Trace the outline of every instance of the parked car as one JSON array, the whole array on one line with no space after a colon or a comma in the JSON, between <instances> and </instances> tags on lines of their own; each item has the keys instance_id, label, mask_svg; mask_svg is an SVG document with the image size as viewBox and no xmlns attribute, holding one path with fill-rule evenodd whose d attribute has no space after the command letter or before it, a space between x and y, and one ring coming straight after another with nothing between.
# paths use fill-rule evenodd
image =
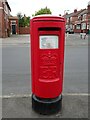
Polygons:
<instances>
[{"instance_id":1,"label":"parked car","mask_svg":"<svg viewBox=\"0 0 90 120\"><path fill-rule=\"evenodd\" d=\"M68 28L67 30L66 28L66 33L73 34L74 34L74 30L70 28Z\"/></svg>"}]
</instances>

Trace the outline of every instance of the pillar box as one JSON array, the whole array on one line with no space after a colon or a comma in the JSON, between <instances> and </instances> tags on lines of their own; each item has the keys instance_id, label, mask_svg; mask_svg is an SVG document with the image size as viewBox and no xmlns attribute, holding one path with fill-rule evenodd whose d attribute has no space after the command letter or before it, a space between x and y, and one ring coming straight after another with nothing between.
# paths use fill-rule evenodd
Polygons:
<instances>
[{"instance_id":1,"label":"pillar box","mask_svg":"<svg viewBox=\"0 0 90 120\"><path fill-rule=\"evenodd\" d=\"M31 31L30 29L31 37L31 60L32 84L32 108L37 112L41 114L52 114L57 112L61 109L62 105L62 95L63 81L64 55L64 50L65 32L65 19L59 16L46 15L44 16L37 16L31 19L30 26L31 24Z\"/></svg>"}]
</instances>

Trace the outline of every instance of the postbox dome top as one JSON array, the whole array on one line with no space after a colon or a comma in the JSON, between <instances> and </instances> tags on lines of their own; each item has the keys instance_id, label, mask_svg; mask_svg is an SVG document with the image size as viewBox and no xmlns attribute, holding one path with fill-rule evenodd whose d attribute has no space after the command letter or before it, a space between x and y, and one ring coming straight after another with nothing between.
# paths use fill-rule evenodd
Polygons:
<instances>
[{"instance_id":1,"label":"postbox dome top","mask_svg":"<svg viewBox=\"0 0 90 120\"><path fill-rule=\"evenodd\" d=\"M49 14L45 14L43 15L38 15L33 17L32 19L36 21L39 20L58 20L65 21L64 17L53 15Z\"/></svg>"},{"instance_id":2,"label":"postbox dome top","mask_svg":"<svg viewBox=\"0 0 90 120\"><path fill-rule=\"evenodd\" d=\"M53 17L51 16L61 17L59 16L58 16L50 14L41 14L43 15L38 15L31 18L40 17L47 17L45 16Z\"/></svg>"}]
</instances>

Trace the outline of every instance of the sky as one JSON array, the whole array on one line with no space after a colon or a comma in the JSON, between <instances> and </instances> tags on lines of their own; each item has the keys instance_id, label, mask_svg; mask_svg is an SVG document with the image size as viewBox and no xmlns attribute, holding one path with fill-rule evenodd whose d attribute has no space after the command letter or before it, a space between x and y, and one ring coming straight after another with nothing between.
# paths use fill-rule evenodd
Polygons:
<instances>
[{"instance_id":1,"label":"sky","mask_svg":"<svg viewBox=\"0 0 90 120\"><path fill-rule=\"evenodd\" d=\"M22 14L26 14L26 16L30 16L31 17L33 13L34 15L36 10L37 11L41 9L41 8L45 8L47 6L48 9L49 7L53 15L59 15L59 14L63 15L64 13L68 11L68 13L70 13L74 11L74 9L80 10L81 9L87 8L88 3L90 0L7 0L11 8L11 15L16 16L17 14L17 13L21 12Z\"/></svg>"}]
</instances>

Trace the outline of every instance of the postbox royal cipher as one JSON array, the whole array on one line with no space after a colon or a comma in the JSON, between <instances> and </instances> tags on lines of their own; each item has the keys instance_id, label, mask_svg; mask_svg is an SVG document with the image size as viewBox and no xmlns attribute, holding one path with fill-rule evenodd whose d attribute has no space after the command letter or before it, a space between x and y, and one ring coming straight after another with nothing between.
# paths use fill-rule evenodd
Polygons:
<instances>
[{"instance_id":1,"label":"postbox royal cipher","mask_svg":"<svg viewBox=\"0 0 90 120\"><path fill-rule=\"evenodd\" d=\"M31 19L30 24L31 28L30 32L31 36L31 68L32 78L31 76L32 82L32 108L37 112L43 114L51 114L57 112L61 109L62 103L62 98L63 80L64 56L64 52L65 34L65 21L63 17L57 16L48 15L44 15L42 16L37 16Z\"/></svg>"}]
</instances>

